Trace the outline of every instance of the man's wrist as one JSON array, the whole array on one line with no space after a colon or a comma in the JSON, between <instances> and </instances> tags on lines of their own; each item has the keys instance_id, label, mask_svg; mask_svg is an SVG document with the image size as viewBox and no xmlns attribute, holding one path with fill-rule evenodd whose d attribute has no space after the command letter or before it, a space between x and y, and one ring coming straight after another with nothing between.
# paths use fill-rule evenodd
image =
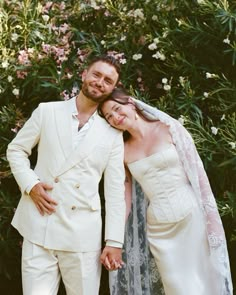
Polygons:
<instances>
[{"instance_id":1,"label":"man's wrist","mask_svg":"<svg viewBox=\"0 0 236 295\"><path fill-rule=\"evenodd\" d=\"M119 242L111 240L107 240L106 242L106 246L118 248L122 248L123 246L123 244Z\"/></svg>"}]
</instances>

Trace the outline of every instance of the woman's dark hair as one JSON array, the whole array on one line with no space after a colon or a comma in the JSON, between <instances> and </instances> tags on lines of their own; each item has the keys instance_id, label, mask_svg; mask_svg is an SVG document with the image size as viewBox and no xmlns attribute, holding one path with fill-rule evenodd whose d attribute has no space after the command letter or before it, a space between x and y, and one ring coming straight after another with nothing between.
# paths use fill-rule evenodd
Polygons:
<instances>
[{"instance_id":1,"label":"woman's dark hair","mask_svg":"<svg viewBox=\"0 0 236 295\"><path fill-rule=\"evenodd\" d=\"M132 104L135 108L136 111L138 115L144 119L144 120L149 121L143 114L140 109L137 108L135 104L131 99L130 101L130 95L128 91L125 88L121 87L116 87L109 96L100 103L99 104L97 110L99 115L105 119L106 119L102 111L102 108L106 101L114 101L120 104L125 105ZM123 132L124 141L126 141L130 136L130 134L126 131Z\"/></svg>"},{"instance_id":2,"label":"woman's dark hair","mask_svg":"<svg viewBox=\"0 0 236 295\"><path fill-rule=\"evenodd\" d=\"M98 106L98 110L97 108L98 113L101 117L105 118L103 112L102 113L102 108L105 102L110 101L114 101L120 104L124 105L131 104L134 106L137 113L140 116L145 120L148 121L152 121L145 117L141 111L132 100L130 100L131 95L129 93L125 88L121 87L116 87L109 96L102 101Z\"/></svg>"},{"instance_id":3,"label":"woman's dark hair","mask_svg":"<svg viewBox=\"0 0 236 295\"><path fill-rule=\"evenodd\" d=\"M114 101L118 103L123 105L132 104L132 102L130 102L130 95L127 90L121 87L118 87L114 89L110 95L106 98L98 105L98 110L97 108L98 113L101 117L105 118L105 117L102 111L102 108L105 102L110 101ZM133 104L134 106L136 105L134 104Z\"/></svg>"}]
</instances>

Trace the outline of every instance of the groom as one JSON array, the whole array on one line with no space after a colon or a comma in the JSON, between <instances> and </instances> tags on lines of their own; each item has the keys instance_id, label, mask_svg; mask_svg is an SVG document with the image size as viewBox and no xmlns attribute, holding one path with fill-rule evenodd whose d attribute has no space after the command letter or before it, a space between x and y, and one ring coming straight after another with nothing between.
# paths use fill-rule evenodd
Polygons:
<instances>
[{"instance_id":1,"label":"groom","mask_svg":"<svg viewBox=\"0 0 236 295\"><path fill-rule=\"evenodd\" d=\"M119 65L115 59L110 56L101 56L91 62L82 75L82 86L78 96L67 101L57 102L41 103L8 147L7 156L13 174L21 190L22 196L14 216L12 224L24 238L22 252L22 271L23 291L24 295L56 295L58 290L61 276L64 283L67 295L96 295L99 291L101 268L100 258L101 252L101 207L98 186L101 178L104 173L104 188L106 205L105 232L106 245L103 251L101 260L106 262L108 267L115 269L122 263L121 256L121 250L123 243L125 220L123 148L122 134L107 124L96 112L98 103L110 94L118 82L120 70ZM29 160L32 150L37 145L37 164L32 170Z\"/></svg>"}]
</instances>

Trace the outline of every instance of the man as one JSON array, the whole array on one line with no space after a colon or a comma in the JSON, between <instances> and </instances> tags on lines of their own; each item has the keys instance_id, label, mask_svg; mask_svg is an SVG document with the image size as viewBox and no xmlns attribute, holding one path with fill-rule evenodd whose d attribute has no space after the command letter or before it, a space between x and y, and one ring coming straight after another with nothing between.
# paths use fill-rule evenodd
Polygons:
<instances>
[{"instance_id":1,"label":"man","mask_svg":"<svg viewBox=\"0 0 236 295\"><path fill-rule=\"evenodd\" d=\"M104 172L104 188L106 204L105 235L106 245L102 254L101 260L109 269L115 269L121 265L121 250L123 243L125 220L123 148L122 134L111 127L96 112L98 103L110 94L116 85L119 78L119 66L114 58L107 56L101 56L92 62L82 75L82 88L77 97L67 101L57 102L41 103L13 140L8 146L7 155L13 174L22 192L22 196L14 216L12 224L24 238L22 253L22 271L23 291L25 295L53 295L57 293L61 276L64 283L67 295L96 295L99 291L101 268L100 258L101 250L101 206L98 191L98 184ZM36 144L38 149L37 162L34 170L30 169L29 155Z\"/></svg>"}]
</instances>

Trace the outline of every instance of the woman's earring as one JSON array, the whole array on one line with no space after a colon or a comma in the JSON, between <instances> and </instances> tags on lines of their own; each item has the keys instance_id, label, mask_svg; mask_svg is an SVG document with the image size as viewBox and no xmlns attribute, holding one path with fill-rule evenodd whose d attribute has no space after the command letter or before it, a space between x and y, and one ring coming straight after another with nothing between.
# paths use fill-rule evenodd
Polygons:
<instances>
[{"instance_id":1,"label":"woman's earring","mask_svg":"<svg viewBox=\"0 0 236 295\"><path fill-rule=\"evenodd\" d=\"M139 117L139 116L136 112L135 114L135 119L136 121Z\"/></svg>"}]
</instances>

